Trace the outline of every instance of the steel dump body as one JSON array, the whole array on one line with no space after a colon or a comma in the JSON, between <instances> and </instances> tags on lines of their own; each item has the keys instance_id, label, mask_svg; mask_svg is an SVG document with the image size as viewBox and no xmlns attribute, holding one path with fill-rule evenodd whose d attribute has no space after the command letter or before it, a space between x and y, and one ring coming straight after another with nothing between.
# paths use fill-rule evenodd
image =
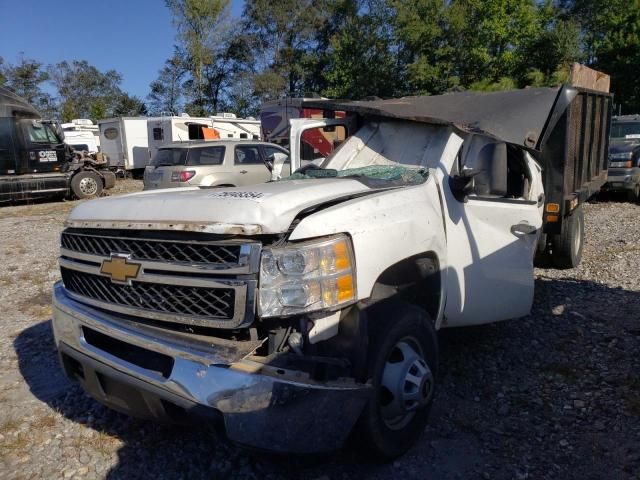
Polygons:
<instances>
[{"instance_id":1,"label":"steel dump body","mask_svg":"<svg viewBox=\"0 0 640 480\"><path fill-rule=\"evenodd\" d=\"M607 179L607 157L612 106L612 94L565 85L553 88L535 88L497 92L463 92L433 96L407 97L398 99L366 101L314 100L303 102L304 107L341 111L356 115L408 120L451 126L468 134L480 134L527 149L541 165L545 191L544 203L556 203L560 205L560 219L551 225L545 220L544 233L559 233L563 218L600 189Z\"/></svg>"}]
</instances>

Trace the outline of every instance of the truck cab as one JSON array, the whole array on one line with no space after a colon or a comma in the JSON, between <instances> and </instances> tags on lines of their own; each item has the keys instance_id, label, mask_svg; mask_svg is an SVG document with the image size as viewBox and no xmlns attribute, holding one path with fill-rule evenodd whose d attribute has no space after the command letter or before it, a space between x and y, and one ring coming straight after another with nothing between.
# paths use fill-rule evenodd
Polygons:
<instances>
[{"instance_id":1,"label":"truck cab","mask_svg":"<svg viewBox=\"0 0 640 480\"><path fill-rule=\"evenodd\" d=\"M53 290L53 330L64 371L100 402L134 416L180 421L199 415L221 418L228 436L238 444L284 452L306 453L338 449L351 434L377 458L392 459L408 451L426 427L438 377L438 330L506 320L529 314L534 294L533 263L549 212L541 159L551 130L573 126L565 112L574 101L590 101L574 88L562 87L484 94L472 93L361 102L310 103L309 107L347 112L343 118L300 120L291 127L291 175L265 184L219 189L183 188L148 192L84 203L71 212L61 238L61 280ZM346 137L321 163L301 163L301 143L310 127L329 132L341 124ZM582 241L584 229L561 230L573 245ZM581 225L580 206L565 211L570 225ZM610 96L594 96L605 123ZM592 169L599 176L604 154ZM603 153L605 136L594 142Z\"/></svg>"},{"instance_id":2,"label":"truck cab","mask_svg":"<svg viewBox=\"0 0 640 480\"><path fill-rule=\"evenodd\" d=\"M626 193L629 201L634 202L640 202L640 115L613 116L611 128L611 138L609 150L609 177L604 189L608 191L620 191Z\"/></svg>"}]
</instances>

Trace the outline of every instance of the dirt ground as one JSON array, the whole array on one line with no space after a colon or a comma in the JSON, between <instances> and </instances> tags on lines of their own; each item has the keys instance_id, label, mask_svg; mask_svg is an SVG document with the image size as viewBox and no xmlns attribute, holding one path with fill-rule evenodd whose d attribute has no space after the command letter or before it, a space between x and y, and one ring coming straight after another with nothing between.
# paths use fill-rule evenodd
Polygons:
<instances>
[{"instance_id":1,"label":"dirt ground","mask_svg":"<svg viewBox=\"0 0 640 480\"><path fill-rule=\"evenodd\" d=\"M65 379L58 365L51 332L50 286L58 279L57 261L59 237L66 215L79 202L57 202L0 207L0 302L3 312L0 333L0 479L59 478L282 478L339 479L355 478L512 479L640 479L640 207L614 198L586 205L587 239L582 266L573 270L536 270L536 300L531 314L525 318L480 327L440 332L441 373L430 424L418 445L393 464L381 465L349 446L336 454L307 458L252 453L227 443L212 427L180 428L133 420L102 407ZM120 180L111 196L141 189L141 181Z\"/></svg>"}]
</instances>

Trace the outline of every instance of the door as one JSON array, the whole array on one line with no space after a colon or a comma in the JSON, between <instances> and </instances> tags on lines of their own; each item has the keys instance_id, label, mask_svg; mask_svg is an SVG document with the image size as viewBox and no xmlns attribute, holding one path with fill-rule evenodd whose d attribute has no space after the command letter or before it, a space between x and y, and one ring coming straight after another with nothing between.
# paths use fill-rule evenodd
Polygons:
<instances>
[{"instance_id":1,"label":"door","mask_svg":"<svg viewBox=\"0 0 640 480\"><path fill-rule=\"evenodd\" d=\"M290 119L290 146L291 171L295 172L299 168L310 163L320 164L327 157L348 137L351 131L349 117L337 119Z\"/></svg>"},{"instance_id":2,"label":"door","mask_svg":"<svg viewBox=\"0 0 640 480\"><path fill-rule=\"evenodd\" d=\"M237 180L232 183L238 186L250 185L268 182L271 178L271 174L264 162L258 145L244 144L246 145L236 145L234 155L234 176Z\"/></svg>"},{"instance_id":3,"label":"door","mask_svg":"<svg viewBox=\"0 0 640 480\"><path fill-rule=\"evenodd\" d=\"M533 257L542 224L542 212L540 172L532 168L534 164L523 150L482 137L473 136L467 139L451 175L464 171L470 180L468 194L464 199L453 195L449 181L442 182L448 211L447 226L447 295L445 313L445 326L458 326L480 324L524 316L530 312L534 292Z\"/></svg>"}]
</instances>

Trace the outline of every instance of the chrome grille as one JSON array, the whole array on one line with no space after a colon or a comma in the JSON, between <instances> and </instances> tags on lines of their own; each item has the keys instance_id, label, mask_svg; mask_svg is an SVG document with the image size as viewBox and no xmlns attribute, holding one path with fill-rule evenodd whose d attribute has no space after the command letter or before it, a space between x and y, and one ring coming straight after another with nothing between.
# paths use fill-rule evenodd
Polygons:
<instances>
[{"instance_id":1,"label":"chrome grille","mask_svg":"<svg viewBox=\"0 0 640 480\"><path fill-rule=\"evenodd\" d=\"M65 288L72 293L101 302L169 314L188 315L198 317L214 318L220 320L228 320L232 318L234 311L235 293L234 289L211 288L138 282L133 281L130 285L113 283L107 277L90 274L66 268L61 268L62 278Z\"/></svg>"},{"instance_id":2,"label":"chrome grille","mask_svg":"<svg viewBox=\"0 0 640 480\"><path fill-rule=\"evenodd\" d=\"M60 264L64 286L69 296L85 304L134 317L140 317L168 322L217 328L238 328L248 326L254 320L261 246L257 241L232 239L205 234L199 235L168 233L167 238L134 229L120 237L118 230L68 230L62 232ZM128 263L139 265L137 274L125 282L116 281L103 267L104 261L112 261L115 256L126 259Z\"/></svg>"},{"instance_id":3,"label":"chrome grille","mask_svg":"<svg viewBox=\"0 0 640 480\"><path fill-rule=\"evenodd\" d=\"M113 237L63 232L61 238L61 245L64 249L75 252L105 256L115 253L129 254L133 259L154 261L188 263L230 265L237 265L240 261L240 245L227 245L203 242L188 242L164 240Z\"/></svg>"}]
</instances>

